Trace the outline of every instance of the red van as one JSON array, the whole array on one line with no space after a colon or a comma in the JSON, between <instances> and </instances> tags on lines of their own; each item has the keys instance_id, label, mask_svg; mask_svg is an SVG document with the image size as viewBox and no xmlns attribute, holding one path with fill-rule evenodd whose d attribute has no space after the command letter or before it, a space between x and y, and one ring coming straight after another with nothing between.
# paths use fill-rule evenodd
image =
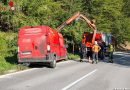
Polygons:
<instances>
[{"instance_id":1,"label":"red van","mask_svg":"<svg viewBox=\"0 0 130 90\"><path fill-rule=\"evenodd\" d=\"M64 44L64 39L61 33L58 32L58 31L51 28L47 26L36 26L30 27L32 26L28 26L20 28L18 35L18 62L21 63L29 63L27 64L39 62L43 63L44 62L48 62L50 63L50 67L54 68L55 66L56 68L56 62L57 60L66 59L67 55L67 51Z\"/></svg>"}]
</instances>

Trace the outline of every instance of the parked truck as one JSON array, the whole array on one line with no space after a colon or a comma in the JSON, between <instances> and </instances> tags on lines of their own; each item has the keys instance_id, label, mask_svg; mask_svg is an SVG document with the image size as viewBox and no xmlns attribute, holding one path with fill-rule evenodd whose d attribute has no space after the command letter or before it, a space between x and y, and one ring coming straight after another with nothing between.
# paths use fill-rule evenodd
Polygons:
<instances>
[{"instance_id":1,"label":"parked truck","mask_svg":"<svg viewBox=\"0 0 130 90\"><path fill-rule=\"evenodd\" d=\"M64 39L61 33L58 32L58 31L51 28L47 26L28 26L20 28L18 35L18 63L24 63L28 64L35 63L42 63L46 62L50 64L50 67L54 68L55 66L56 68L56 61L63 59L66 59L67 55L67 51L65 47L64 40Z\"/></svg>"},{"instance_id":2,"label":"parked truck","mask_svg":"<svg viewBox=\"0 0 130 90\"><path fill-rule=\"evenodd\" d=\"M109 44L113 44L114 47L115 45L115 40L111 33L107 33L97 32L96 31L95 40L101 48L100 52L99 53L99 57L100 59L104 59L105 56L108 56L108 48ZM82 41L80 42L85 43L86 47L87 47L88 53L91 53L91 58L92 56L92 49L93 45L92 40L93 36L93 32L84 32L82 36Z\"/></svg>"}]
</instances>

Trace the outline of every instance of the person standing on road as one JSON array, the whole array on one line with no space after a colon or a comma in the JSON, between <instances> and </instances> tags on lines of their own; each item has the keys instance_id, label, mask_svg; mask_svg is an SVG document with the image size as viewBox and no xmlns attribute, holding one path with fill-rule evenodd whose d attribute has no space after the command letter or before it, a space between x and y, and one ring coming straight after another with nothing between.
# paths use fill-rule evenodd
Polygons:
<instances>
[{"instance_id":1,"label":"person standing on road","mask_svg":"<svg viewBox=\"0 0 130 90\"><path fill-rule=\"evenodd\" d=\"M98 45L101 47L100 51L99 52L99 56L101 60L104 60L105 57L104 54L105 49L104 48L105 46L103 41L99 41Z\"/></svg>"},{"instance_id":2,"label":"person standing on road","mask_svg":"<svg viewBox=\"0 0 130 90\"><path fill-rule=\"evenodd\" d=\"M97 43L97 41L95 41L95 43L92 48L93 54L93 64L94 62L98 63L98 54L101 48Z\"/></svg>"},{"instance_id":3,"label":"person standing on road","mask_svg":"<svg viewBox=\"0 0 130 90\"><path fill-rule=\"evenodd\" d=\"M108 48L109 58L109 62L112 63L113 63L113 53L114 49L112 44L109 44Z\"/></svg>"},{"instance_id":4,"label":"person standing on road","mask_svg":"<svg viewBox=\"0 0 130 90\"><path fill-rule=\"evenodd\" d=\"M84 61L81 59L85 59L87 54L87 48L85 44L86 43L81 43L80 50L80 62Z\"/></svg>"}]
</instances>

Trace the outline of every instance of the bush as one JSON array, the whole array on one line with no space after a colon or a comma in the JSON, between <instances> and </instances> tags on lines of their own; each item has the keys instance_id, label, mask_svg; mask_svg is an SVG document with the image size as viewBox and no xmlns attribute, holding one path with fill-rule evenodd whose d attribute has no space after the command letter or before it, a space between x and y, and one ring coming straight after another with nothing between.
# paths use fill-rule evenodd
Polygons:
<instances>
[{"instance_id":1,"label":"bush","mask_svg":"<svg viewBox=\"0 0 130 90\"><path fill-rule=\"evenodd\" d=\"M68 59L76 59L80 58L80 56L76 54L68 53Z\"/></svg>"},{"instance_id":2,"label":"bush","mask_svg":"<svg viewBox=\"0 0 130 90\"><path fill-rule=\"evenodd\" d=\"M13 33L5 32L7 33L3 32L0 32L0 43L1 41L0 46L0 74L8 73L7 72L7 71L12 69L19 70L25 69L25 67L18 65L17 64L17 33Z\"/></svg>"}]
</instances>

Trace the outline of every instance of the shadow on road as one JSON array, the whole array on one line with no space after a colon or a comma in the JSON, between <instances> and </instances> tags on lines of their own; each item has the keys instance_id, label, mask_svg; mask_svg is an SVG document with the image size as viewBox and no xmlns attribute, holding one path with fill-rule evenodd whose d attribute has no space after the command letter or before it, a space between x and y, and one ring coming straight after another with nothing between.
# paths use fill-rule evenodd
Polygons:
<instances>
[{"instance_id":1,"label":"shadow on road","mask_svg":"<svg viewBox=\"0 0 130 90\"><path fill-rule=\"evenodd\" d=\"M130 52L126 52L128 53L121 53L114 55L115 59L114 57L114 63L117 64L125 66L130 67Z\"/></svg>"},{"instance_id":2,"label":"shadow on road","mask_svg":"<svg viewBox=\"0 0 130 90\"><path fill-rule=\"evenodd\" d=\"M122 66L130 68L130 51L128 52L116 52L114 55L113 61L113 65ZM109 58L107 57L101 62L109 63Z\"/></svg>"},{"instance_id":3,"label":"shadow on road","mask_svg":"<svg viewBox=\"0 0 130 90\"><path fill-rule=\"evenodd\" d=\"M44 68L45 67L50 68L48 63L33 63L28 67L33 68Z\"/></svg>"},{"instance_id":4,"label":"shadow on road","mask_svg":"<svg viewBox=\"0 0 130 90\"><path fill-rule=\"evenodd\" d=\"M113 62L114 60L113 65L121 66L124 66L130 68L130 51L126 52L116 52L114 55L114 57ZM99 58L99 62L109 63L109 58L107 57L106 56L104 60L100 60ZM83 62L79 62L81 61L78 59L77 60L73 60L73 61L81 63L91 63L89 62L87 61L89 60L83 60Z\"/></svg>"}]
</instances>

